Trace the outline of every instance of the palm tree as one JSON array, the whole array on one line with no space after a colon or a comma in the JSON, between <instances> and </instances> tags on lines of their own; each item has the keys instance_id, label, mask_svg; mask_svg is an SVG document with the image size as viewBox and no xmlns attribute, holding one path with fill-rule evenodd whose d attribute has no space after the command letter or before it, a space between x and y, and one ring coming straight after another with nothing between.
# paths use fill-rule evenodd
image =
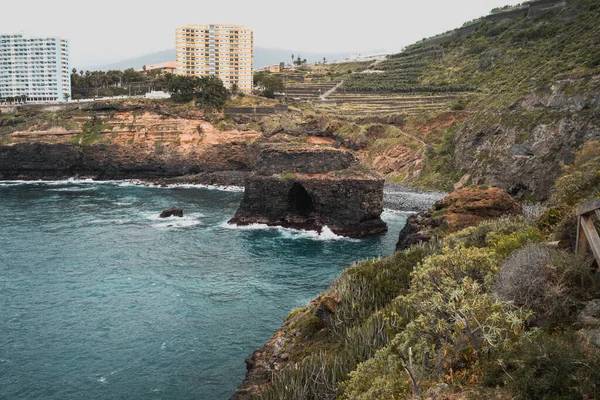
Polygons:
<instances>
[{"instance_id":1,"label":"palm tree","mask_svg":"<svg viewBox=\"0 0 600 400\"><path fill-rule=\"evenodd\" d=\"M295 56L293 53L291 56L292 62L293 65L294 61Z\"/></svg>"}]
</instances>

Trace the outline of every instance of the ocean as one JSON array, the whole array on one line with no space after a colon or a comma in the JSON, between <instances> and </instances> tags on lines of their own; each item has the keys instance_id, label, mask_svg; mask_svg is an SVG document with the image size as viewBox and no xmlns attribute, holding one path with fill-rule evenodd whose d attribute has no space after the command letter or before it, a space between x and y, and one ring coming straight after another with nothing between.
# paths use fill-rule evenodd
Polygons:
<instances>
[{"instance_id":1,"label":"ocean","mask_svg":"<svg viewBox=\"0 0 600 400\"><path fill-rule=\"evenodd\" d=\"M326 288L342 270L357 260L390 255L407 215L387 209L382 216L390 230L384 235L358 240L339 237L326 230L322 234L261 226L238 227L227 225L243 197L242 189L193 186L157 187L125 182L70 181L46 182L0 181L0 399L228 399L245 376L244 358L270 338L292 309L301 307ZM162 210L173 207L183 208L184 218L157 218Z\"/></svg>"}]
</instances>

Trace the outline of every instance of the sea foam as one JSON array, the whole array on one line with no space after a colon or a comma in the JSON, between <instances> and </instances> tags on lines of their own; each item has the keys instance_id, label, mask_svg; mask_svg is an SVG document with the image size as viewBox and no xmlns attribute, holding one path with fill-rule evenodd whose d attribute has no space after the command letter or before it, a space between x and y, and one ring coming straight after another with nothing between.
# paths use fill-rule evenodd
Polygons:
<instances>
[{"instance_id":1,"label":"sea foam","mask_svg":"<svg viewBox=\"0 0 600 400\"><path fill-rule=\"evenodd\" d=\"M324 226L320 232L309 230L301 230L276 226L271 226L264 224L256 224L242 225L230 224L226 221L219 225L221 228L246 231L267 230L271 230L279 232L281 236L287 239L307 239L325 241L343 240L348 241L355 241L358 239L353 239L348 237L337 235L331 231L330 227Z\"/></svg>"},{"instance_id":2,"label":"sea foam","mask_svg":"<svg viewBox=\"0 0 600 400\"><path fill-rule=\"evenodd\" d=\"M129 187L142 186L159 188L164 189L170 189L187 188L192 189L196 188L234 192L243 192L244 188L240 186L206 185L208 184L157 184L140 180L133 179L129 180L96 180L89 178L82 179L70 178L65 180L0 180L0 186L33 185L59 186L64 185L109 185L121 187ZM59 191L69 191L67 190L56 190Z\"/></svg>"},{"instance_id":3,"label":"sea foam","mask_svg":"<svg viewBox=\"0 0 600 400\"><path fill-rule=\"evenodd\" d=\"M203 214L199 213L192 213L188 214L183 217L178 217L174 216L165 218L160 218L159 214L155 214L147 215L148 220L157 222L161 221L160 223L156 223L151 225L152 227L161 229L176 228L182 228L194 226L201 224L200 218L204 216Z\"/></svg>"}]
</instances>

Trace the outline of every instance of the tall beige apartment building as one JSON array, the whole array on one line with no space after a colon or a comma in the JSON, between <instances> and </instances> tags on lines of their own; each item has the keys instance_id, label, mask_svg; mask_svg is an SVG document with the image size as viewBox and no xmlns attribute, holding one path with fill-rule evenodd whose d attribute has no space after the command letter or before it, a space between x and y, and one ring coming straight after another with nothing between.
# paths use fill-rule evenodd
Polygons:
<instances>
[{"instance_id":1,"label":"tall beige apartment building","mask_svg":"<svg viewBox=\"0 0 600 400\"><path fill-rule=\"evenodd\" d=\"M235 82L241 91L248 92L252 91L253 81L253 31L243 26L222 24L208 25L188 25L176 29L176 73L189 76L199 76L214 75L220 78L226 87L230 89Z\"/></svg>"}]
</instances>

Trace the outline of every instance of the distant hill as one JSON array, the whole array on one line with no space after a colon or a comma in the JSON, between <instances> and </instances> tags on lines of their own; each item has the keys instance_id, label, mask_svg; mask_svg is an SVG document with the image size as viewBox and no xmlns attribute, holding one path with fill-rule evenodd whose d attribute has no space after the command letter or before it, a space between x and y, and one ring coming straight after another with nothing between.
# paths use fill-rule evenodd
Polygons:
<instances>
[{"instance_id":1,"label":"distant hill","mask_svg":"<svg viewBox=\"0 0 600 400\"><path fill-rule=\"evenodd\" d=\"M328 61L339 60L354 57L358 54L366 55L382 53L384 50L372 50L364 52L355 53L347 52L301 52L293 50L277 49L267 48L255 46L255 69L281 62L291 62L291 54L299 55L309 63L322 61L324 56ZM129 68L141 68L146 65L175 60L175 48L165 50L109 64L78 67L76 69L91 70L123 70Z\"/></svg>"}]
</instances>

